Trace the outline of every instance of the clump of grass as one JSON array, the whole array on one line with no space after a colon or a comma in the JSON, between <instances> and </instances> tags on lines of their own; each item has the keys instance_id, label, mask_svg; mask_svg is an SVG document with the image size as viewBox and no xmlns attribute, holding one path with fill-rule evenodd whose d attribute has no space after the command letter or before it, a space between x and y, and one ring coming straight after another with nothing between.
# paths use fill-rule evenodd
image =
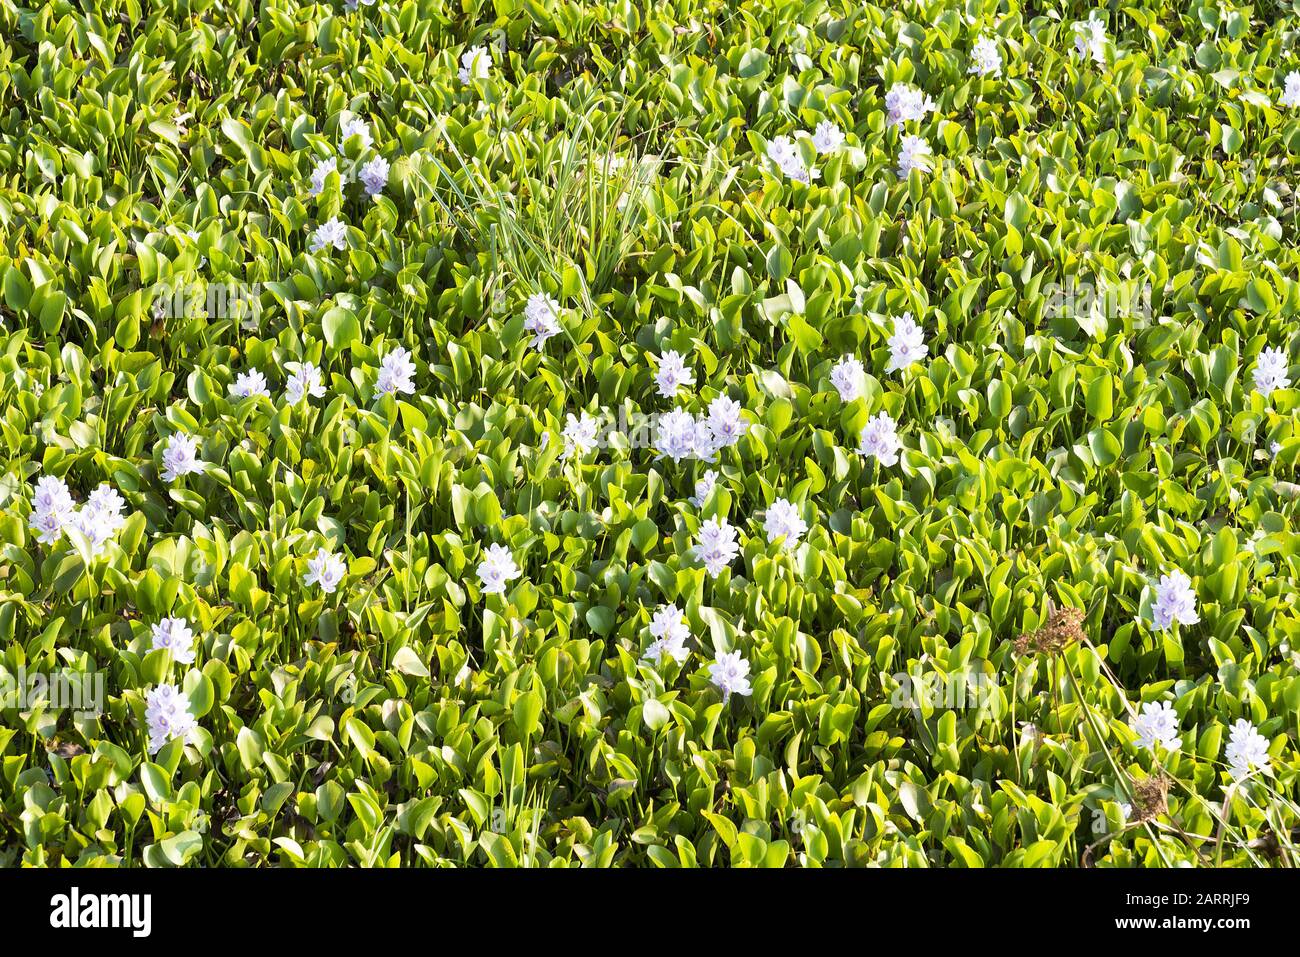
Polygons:
<instances>
[{"instance_id":1,"label":"clump of grass","mask_svg":"<svg viewBox=\"0 0 1300 957\"><path fill-rule=\"evenodd\" d=\"M629 259L650 216L648 201L662 163L660 155L648 149L645 135L625 135L626 105L610 111L603 99L593 94L563 116L560 127L542 139L536 156L527 158L532 171L506 189L496 182L483 158L465 156L450 136L442 136L443 156L430 151L424 155L435 174L430 182L413 163L410 168L469 248L485 252L492 269L483 293L488 301L500 301L513 292L526 299L531 293L565 291L586 320L598 315L597 298L612 287L616 275Z\"/></svg>"}]
</instances>

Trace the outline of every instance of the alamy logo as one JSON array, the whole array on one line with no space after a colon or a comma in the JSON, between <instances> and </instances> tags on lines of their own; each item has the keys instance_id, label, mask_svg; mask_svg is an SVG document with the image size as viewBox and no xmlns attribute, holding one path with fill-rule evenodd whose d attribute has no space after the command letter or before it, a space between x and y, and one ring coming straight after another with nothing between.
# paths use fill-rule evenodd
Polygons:
<instances>
[{"instance_id":1,"label":"alamy logo","mask_svg":"<svg viewBox=\"0 0 1300 957\"><path fill-rule=\"evenodd\" d=\"M28 673L25 666L18 666L16 679L6 672L0 672L0 700L26 711L40 706L53 711L70 710L78 720L96 717L103 713L105 700L105 677L102 672L82 673L65 668L48 675L38 672ZM15 701L7 701L8 694L17 692Z\"/></svg>"},{"instance_id":2,"label":"alamy logo","mask_svg":"<svg viewBox=\"0 0 1300 957\"><path fill-rule=\"evenodd\" d=\"M946 674L930 671L913 674L902 672L892 675L896 684L891 695L891 705L898 709L909 709L919 713L934 710L957 710L974 709L984 714L995 716L999 713L998 683L995 677L975 670Z\"/></svg>"},{"instance_id":3,"label":"alamy logo","mask_svg":"<svg viewBox=\"0 0 1300 957\"><path fill-rule=\"evenodd\" d=\"M1051 318L1098 319L1112 320L1129 317L1150 321L1153 317L1153 288L1150 282L1099 280L1095 282L1068 276L1064 282L1048 282L1041 288L1046 300L1045 314Z\"/></svg>"},{"instance_id":4,"label":"alamy logo","mask_svg":"<svg viewBox=\"0 0 1300 957\"><path fill-rule=\"evenodd\" d=\"M81 929L128 928L136 938L149 937L151 930L151 894L123 894L93 893L81 894L78 887L73 886L69 894L56 894L51 899L50 927L58 929Z\"/></svg>"},{"instance_id":5,"label":"alamy logo","mask_svg":"<svg viewBox=\"0 0 1300 957\"><path fill-rule=\"evenodd\" d=\"M156 319L177 319L205 316L209 319L234 318L254 325L261 319L261 283L178 281L174 283L164 281L155 288L154 313Z\"/></svg>"}]
</instances>

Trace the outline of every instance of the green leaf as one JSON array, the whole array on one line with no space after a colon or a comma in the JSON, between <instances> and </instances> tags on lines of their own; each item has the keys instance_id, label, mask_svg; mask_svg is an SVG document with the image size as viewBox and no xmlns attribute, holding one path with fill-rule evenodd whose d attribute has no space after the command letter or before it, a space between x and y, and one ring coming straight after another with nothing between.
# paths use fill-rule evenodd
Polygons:
<instances>
[{"instance_id":1,"label":"green leaf","mask_svg":"<svg viewBox=\"0 0 1300 957\"><path fill-rule=\"evenodd\" d=\"M360 338L360 325L356 316L349 310L336 306L329 309L322 318L322 329L328 346L336 353L352 347Z\"/></svg>"},{"instance_id":2,"label":"green leaf","mask_svg":"<svg viewBox=\"0 0 1300 957\"><path fill-rule=\"evenodd\" d=\"M529 691L521 694L515 702L513 708L513 717L516 728L521 736L527 738L536 733L540 727L539 719L543 705L543 699L537 692Z\"/></svg>"}]
</instances>

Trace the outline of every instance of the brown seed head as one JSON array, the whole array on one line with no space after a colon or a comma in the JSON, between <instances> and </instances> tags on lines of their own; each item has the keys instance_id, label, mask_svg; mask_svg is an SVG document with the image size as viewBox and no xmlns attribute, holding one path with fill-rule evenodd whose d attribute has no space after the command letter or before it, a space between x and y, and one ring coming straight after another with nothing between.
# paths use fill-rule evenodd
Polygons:
<instances>
[{"instance_id":1,"label":"brown seed head","mask_svg":"<svg viewBox=\"0 0 1300 957\"><path fill-rule=\"evenodd\" d=\"M1051 612L1044 626L1031 633L1021 635L1014 643L1015 652L1020 655L1028 653L1056 654L1073 643L1083 638L1082 627L1083 613L1079 608L1065 607Z\"/></svg>"},{"instance_id":2,"label":"brown seed head","mask_svg":"<svg viewBox=\"0 0 1300 957\"><path fill-rule=\"evenodd\" d=\"M1150 821L1167 812L1168 808L1167 801L1170 779L1163 775L1134 782L1135 812L1133 820L1137 823Z\"/></svg>"}]
</instances>

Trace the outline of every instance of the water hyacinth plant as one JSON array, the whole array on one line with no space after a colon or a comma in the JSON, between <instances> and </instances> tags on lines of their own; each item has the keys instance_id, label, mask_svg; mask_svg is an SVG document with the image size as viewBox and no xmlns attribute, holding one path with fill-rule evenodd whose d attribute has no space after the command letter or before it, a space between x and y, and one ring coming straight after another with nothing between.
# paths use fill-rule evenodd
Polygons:
<instances>
[{"instance_id":1,"label":"water hyacinth plant","mask_svg":"<svg viewBox=\"0 0 1300 957\"><path fill-rule=\"evenodd\" d=\"M441 3L403 0L0 3L0 866L1287 867L1298 863L1300 404L1300 17L1288 4L867 2ZM103 699L78 709L30 698L20 673L98 679Z\"/></svg>"}]
</instances>

